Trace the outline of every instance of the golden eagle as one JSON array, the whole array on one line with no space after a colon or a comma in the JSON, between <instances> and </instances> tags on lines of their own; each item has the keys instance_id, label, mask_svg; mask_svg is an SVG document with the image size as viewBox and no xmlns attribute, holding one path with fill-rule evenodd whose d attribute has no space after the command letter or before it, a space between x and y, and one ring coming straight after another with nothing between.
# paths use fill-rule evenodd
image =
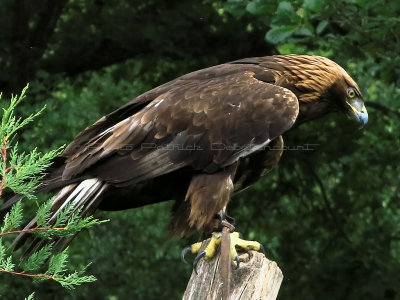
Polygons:
<instances>
[{"instance_id":1,"label":"golden eagle","mask_svg":"<svg viewBox=\"0 0 400 300\"><path fill-rule=\"evenodd\" d=\"M122 210L175 199L170 226L172 232L179 234L193 231L214 232L226 220L225 209L232 194L243 189L256 181L279 161L283 147L282 135L294 126L323 116L331 112L340 111L353 116L363 125L367 124L368 116L362 100L362 94L355 81L338 65L325 57L300 55L278 55L243 59L192 72L155 88L139 96L82 131L56 160L48 173L41 191L60 189L53 202L54 217L68 203L74 202L75 210L82 208L80 215L85 216L93 214L96 209L107 210ZM0 210L5 212L20 198L14 197L2 206ZM68 243L61 239L55 245L62 249ZM20 244L26 239L26 234L19 237ZM34 226L34 220L27 226ZM42 242L36 242L37 248Z\"/></svg>"}]
</instances>

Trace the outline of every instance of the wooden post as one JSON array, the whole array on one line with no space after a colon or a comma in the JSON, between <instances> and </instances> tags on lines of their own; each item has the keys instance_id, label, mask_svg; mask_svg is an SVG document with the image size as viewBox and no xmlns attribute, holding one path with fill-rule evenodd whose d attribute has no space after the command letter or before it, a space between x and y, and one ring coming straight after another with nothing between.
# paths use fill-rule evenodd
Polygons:
<instances>
[{"instance_id":1,"label":"wooden post","mask_svg":"<svg viewBox=\"0 0 400 300\"><path fill-rule=\"evenodd\" d=\"M252 257L250 261L241 263L237 270L232 261L230 281L230 291L229 300L275 300L277 296L283 277L283 275L276 263L267 259L264 254L258 252L252 251ZM182 300L218 300L222 299L222 284L219 270L220 254L209 261L201 260L197 267L197 275L193 271ZM245 259L249 256L242 253L241 258Z\"/></svg>"}]
</instances>

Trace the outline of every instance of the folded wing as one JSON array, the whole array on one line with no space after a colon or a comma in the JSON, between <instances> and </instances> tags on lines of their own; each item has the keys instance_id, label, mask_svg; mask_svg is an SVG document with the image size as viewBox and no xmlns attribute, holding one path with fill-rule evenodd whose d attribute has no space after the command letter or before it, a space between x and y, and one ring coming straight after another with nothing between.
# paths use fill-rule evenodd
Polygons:
<instances>
[{"instance_id":1,"label":"folded wing","mask_svg":"<svg viewBox=\"0 0 400 300\"><path fill-rule=\"evenodd\" d=\"M298 114L298 100L292 92L284 88L255 79L254 72L239 70L212 78L191 76L187 76L173 82L167 86L152 100L145 106L135 113L114 124L107 122L103 128L96 128L96 132L83 144L75 148L68 146L66 164L62 177L66 180L85 172L118 186L128 185L165 174L189 165L200 172L212 173L265 146L292 126Z\"/></svg>"}]
</instances>

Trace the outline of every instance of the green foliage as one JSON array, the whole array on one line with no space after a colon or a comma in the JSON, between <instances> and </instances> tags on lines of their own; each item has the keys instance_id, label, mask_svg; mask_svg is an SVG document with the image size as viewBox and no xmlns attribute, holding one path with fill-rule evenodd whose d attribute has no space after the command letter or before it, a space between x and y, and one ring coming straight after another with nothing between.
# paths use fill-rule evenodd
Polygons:
<instances>
[{"instance_id":1,"label":"green foliage","mask_svg":"<svg viewBox=\"0 0 400 300\"><path fill-rule=\"evenodd\" d=\"M60 283L64 288L70 289L74 289L78 285L95 281L96 279L93 275L86 276L82 276L86 270L89 265L83 267L80 271L76 271L69 274L65 274L67 268L66 268L68 261L68 255L67 253L68 249L65 250L57 254L51 256L48 269L45 274L52 277L56 281ZM38 278L35 280L40 281L45 280L42 278Z\"/></svg>"},{"instance_id":2,"label":"green foliage","mask_svg":"<svg viewBox=\"0 0 400 300\"><path fill-rule=\"evenodd\" d=\"M63 146L55 150L52 150L43 154L37 151L37 148L33 149L30 153L19 153L18 148L18 142L12 148L10 155L9 170L5 175L6 187L10 188L14 193L23 195L30 199L35 198L35 196L31 193L38 187L43 176L42 171L51 165L51 160L59 154L61 153Z\"/></svg>"},{"instance_id":3,"label":"green foliage","mask_svg":"<svg viewBox=\"0 0 400 300\"><path fill-rule=\"evenodd\" d=\"M11 98L10 105L5 109L3 109L3 114L1 123L0 136L1 141L9 141L14 134L23 127L34 120L38 116L42 113L45 107L40 110L34 114L32 114L25 118L17 118L14 114L15 109L18 104L25 98L25 93L28 88L28 84L21 92L20 96L14 96Z\"/></svg>"},{"instance_id":4,"label":"green foliage","mask_svg":"<svg viewBox=\"0 0 400 300\"><path fill-rule=\"evenodd\" d=\"M21 225L23 216L22 211L22 202L17 202L12 208L10 212L6 214L4 218L3 225L0 232L3 233L10 231L17 228Z\"/></svg>"},{"instance_id":5,"label":"green foliage","mask_svg":"<svg viewBox=\"0 0 400 300\"><path fill-rule=\"evenodd\" d=\"M295 53L308 53L334 57L335 61L344 62L350 58L360 58L364 61L370 58L375 58L373 72L379 72L381 78L390 81L398 78L399 72L397 67L400 63L400 59L397 54L400 50L400 42L399 38L400 30L398 12L400 8L400 4L394 0L382 6L379 1L372 1L294 0L287 1L255 0L248 1L240 0L228 0L225 6L226 12L242 18L245 10L257 20L265 20L267 25L265 38L269 42L276 45L282 54ZM385 43L379 43L383 38Z\"/></svg>"},{"instance_id":6,"label":"green foliage","mask_svg":"<svg viewBox=\"0 0 400 300\"><path fill-rule=\"evenodd\" d=\"M73 205L68 205L59 212L59 217L55 223L51 221L52 200L49 200L40 207L37 212L37 226L28 228L19 229L23 221L23 215L22 202L17 202L5 216L0 231L0 273L4 276L18 276L34 278L34 282L40 282L46 280L54 280L67 289L72 289L81 284L95 281L96 277L84 275L88 265L68 274L66 266L68 258L67 250L57 254L52 253L53 242L27 257L26 262L21 262L18 268L14 262L16 253L9 253L4 243L7 236L23 233L32 233L42 238L52 239L73 236L83 229L103 223L91 216L83 219L78 217L80 210L74 210ZM17 106L25 96L26 87L19 97L13 96L9 106L4 109L0 129L0 141L2 145L0 171L1 175L0 196L7 187L14 192L25 196L30 199L34 198L35 189L39 186L40 180L43 176L42 171L51 165L51 160L60 153L61 148L42 154L35 149L26 154L18 152L17 142L13 145L17 131L29 123L41 113L43 109L34 114L30 114L27 118L17 118L14 114ZM46 271L40 273L48 261L48 267ZM33 293L27 298L32 299ZM11 148L11 153L6 152Z\"/></svg>"},{"instance_id":7,"label":"green foliage","mask_svg":"<svg viewBox=\"0 0 400 300\"><path fill-rule=\"evenodd\" d=\"M26 300L33 300L34 298L34 293L32 293L27 297L29 298L23 298Z\"/></svg>"},{"instance_id":8,"label":"green foliage","mask_svg":"<svg viewBox=\"0 0 400 300\"><path fill-rule=\"evenodd\" d=\"M51 252L52 244L47 244L42 248L38 251L29 256L25 263L24 261L23 268L24 270L29 272L30 271L37 271L44 264L51 254Z\"/></svg>"},{"instance_id":9,"label":"green foliage","mask_svg":"<svg viewBox=\"0 0 400 300\"><path fill-rule=\"evenodd\" d=\"M25 118L15 116L15 109L25 97L25 93L28 87L27 85L19 96L12 96L10 104L7 108L3 108L3 112L0 130L0 141L2 141L0 168L0 173L2 176L1 195L6 188L11 189L14 193L24 195L30 199L34 198L33 191L37 188L40 181L43 178L42 171L50 165L53 158L60 154L63 147L48 152L44 154L38 152L36 148L28 153L23 152L19 154L18 147L18 142L11 146L15 133L31 122L44 111L45 106L34 114L30 114ZM8 149L11 149L11 152L7 158L7 154Z\"/></svg>"},{"instance_id":10,"label":"green foliage","mask_svg":"<svg viewBox=\"0 0 400 300\"><path fill-rule=\"evenodd\" d=\"M15 265L12 262L12 257L6 255L6 251L5 247L2 243L2 240L0 240L0 270L9 272L14 270Z\"/></svg>"},{"instance_id":11,"label":"green foliage","mask_svg":"<svg viewBox=\"0 0 400 300\"><path fill-rule=\"evenodd\" d=\"M57 219L54 221L51 220L52 214L51 207L52 209L52 200L49 200L40 206L37 212L36 218L37 220L37 227L47 229L34 231L34 234L42 238L51 239L55 237L65 237L72 236L76 233L80 231L91 227L109 221L107 220L100 221L91 216L84 218L79 217L82 208L76 209L74 208L74 204L72 203L67 204L57 215Z\"/></svg>"},{"instance_id":12,"label":"green foliage","mask_svg":"<svg viewBox=\"0 0 400 300\"><path fill-rule=\"evenodd\" d=\"M34 278L34 282L39 282L50 279L59 283L64 287L68 289L73 289L77 285L84 283L92 282L97 279L93 276L89 276L83 275L89 265L71 273L67 273L66 267L68 259L67 249L57 254L52 254L53 243L47 245L30 255L26 260L21 263L21 267L23 271L16 271L13 261L13 254L8 255L2 239L5 236L28 231L42 238L52 239L56 237L65 237L72 236L83 229L97 225L103 222L93 218L92 216L82 219L78 217L79 212L72 212L73 206L67 206L60 212L61 220L57 220L54 224L50 224L51 210L51 199L39 208L36 216L37 220L37 226L30 229L16 230L20 226L23 214L21 201L13 206L10 212L6 214L3 226L0 233L0 272L30 277ZM35 274L30 272L37 272L42 269L49 259L47 271Z\"/></svg>"}]
</instances>

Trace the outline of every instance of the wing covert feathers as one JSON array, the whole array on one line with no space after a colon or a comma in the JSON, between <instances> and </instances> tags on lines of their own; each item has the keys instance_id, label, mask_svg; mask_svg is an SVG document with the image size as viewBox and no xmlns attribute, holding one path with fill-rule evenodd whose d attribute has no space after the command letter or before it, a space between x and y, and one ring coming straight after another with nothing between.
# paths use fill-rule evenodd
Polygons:
<instances>
[{"instance_id":1,"label":"wing covert feathers","mask_svg":"<svg viewBox=\"0 0 400 300\"><path fill-rule=\"evenodd\" d=\"M253 72L242 71L204 79L201 75L186 75L180 80L174 81L167 91L159 95L138 112L101 131L90 139L85 146L69 156L66 161L66 167L63 174L63 179L69 179L89 169L94 176L117 185L127 185L168 173L185 166L211 173L236 161L240 158L261 148L290 128L293 124L298 113L298 102L296 96L287 89L256 79Z\"/></svg>"}]
</instances>

